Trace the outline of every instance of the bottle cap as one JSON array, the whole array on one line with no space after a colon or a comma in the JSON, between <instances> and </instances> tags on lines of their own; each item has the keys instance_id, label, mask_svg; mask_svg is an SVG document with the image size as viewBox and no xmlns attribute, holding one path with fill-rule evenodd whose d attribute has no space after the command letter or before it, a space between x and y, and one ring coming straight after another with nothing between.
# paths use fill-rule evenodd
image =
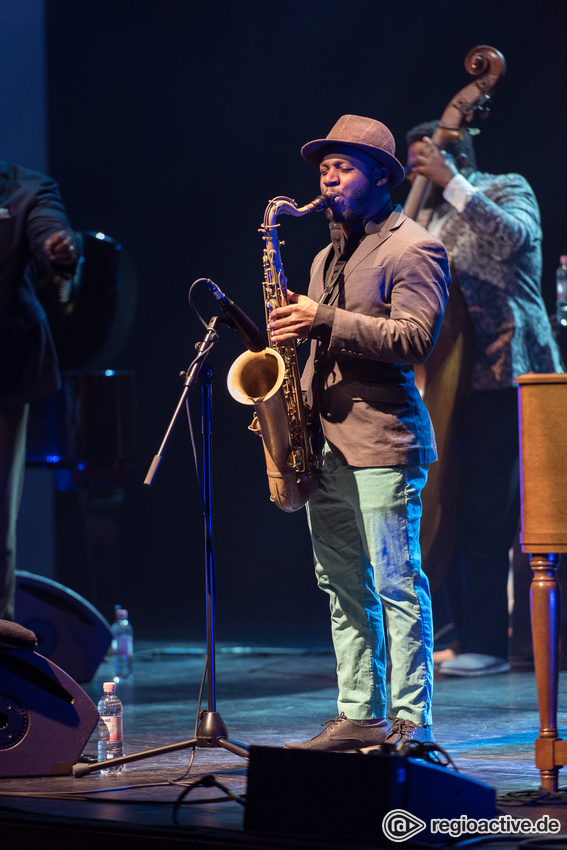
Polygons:
<instances>
[{"instance_id":1,"label":"bottle cap","mask_svg":"<svg viewBox=\"0 0 567 850\"><path fill-rule=\"evenodd\" d=\"M103 692L106 693L115 693L116 691L116 683L114 682L104 682L103 685Z\"/></svg>"},{"instance_id":2,"label":"bottle cap","mask_svg":"<svg viewBox=\"0 0 567 850\"><path fill-rule=\"evenodd\" d=\"M567 265L567 255L561 255L560 258L560 265Z\"/></svg>"}]
</instances>

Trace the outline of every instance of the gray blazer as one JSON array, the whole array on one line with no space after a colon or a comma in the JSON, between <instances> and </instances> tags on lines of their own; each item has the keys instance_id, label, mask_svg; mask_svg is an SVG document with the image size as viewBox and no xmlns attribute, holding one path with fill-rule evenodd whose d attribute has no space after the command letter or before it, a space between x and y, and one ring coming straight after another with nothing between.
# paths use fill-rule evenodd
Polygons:
<instances>
[{"instance_id":1,"label":"gray blazer","mask_svg":"<svg viewBox=\"0 0 567 850\"><path fill-rule=\"evenodd\" d=\"M447 253L441 242L397 208L380 224L367 223L365 237L345 266L343 287L335 293L329 304L320 304L312 331L311 353L303 374L302 384L313 410L314 424L319 425L333 452L344 462L357 467L426 464L436 459L435 440L429 416L415 385L413 365L424 362L432 350L438 336L448 296L449 274ZM316 256L312 265L309 296L318 301L324 289L324 267L332 246L328 246Z\"/></svg>"}]
</instances>

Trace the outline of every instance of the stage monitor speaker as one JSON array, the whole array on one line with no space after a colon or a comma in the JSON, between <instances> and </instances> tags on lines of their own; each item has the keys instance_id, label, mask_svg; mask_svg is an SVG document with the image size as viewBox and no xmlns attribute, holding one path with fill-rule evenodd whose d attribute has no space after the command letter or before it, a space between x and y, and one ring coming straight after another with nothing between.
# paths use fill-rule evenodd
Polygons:
<instances>
[{"instance_id":1,"label":"stage monitor speaker","mask_svg":"<svg viewBox=\"0 0 567 850\"><path fill-rule=\"evenodd\" d=\"M1 651L0 652L0 777L68 775L98 723L98 712L96 706L74 680L55 664L32 650Z\"/></svg>"},{"instance_id":2,"label":"stage monitor speaker","mask_svg":"<svg viewBox=\"0 0 567 850\"><path fill-rule=\"evenodd\" d=\"M85 683L91 681L112 640L110 626L94 606L78 594L53 580L23 571L16 572L15 621L36 634L39 652L69 673L78 683Z\"/></svg>"},{"instance_id":3,"label":"stage monitor speaker","mask_svg":"<svg viewBox=\"0 0 567 850\"><path fill-rule=\"evenodd\" d=\"M301 835L315 835L335 841L337 836L362 836L384 842L383 820L389 813L402 811L391 830L417 830L415 841L444 842L448 836L429 831L431 818L454 819L465 815L470 818L493 818L496 812L494 789L447 768L421 760L395 754L361 754L335 753L252 746L250 750L244 827L248 830ZM414 821L415 817L425 822L423 828ZM404 812L411 816L404 820Z\"/></svg>"}]
</instances>

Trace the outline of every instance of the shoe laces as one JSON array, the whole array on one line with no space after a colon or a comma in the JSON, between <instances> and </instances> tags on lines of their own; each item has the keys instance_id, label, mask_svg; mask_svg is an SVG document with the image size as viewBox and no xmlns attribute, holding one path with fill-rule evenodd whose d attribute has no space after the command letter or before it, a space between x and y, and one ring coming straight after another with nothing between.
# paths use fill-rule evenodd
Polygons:
<instances>
[{"instance_id":1,"label":"shoe laces","mask_svg":"<svg viewBox=\"0 0 567 850\"><path fill-rule=\"evenodd\" d=\"M401 737L405 735L411 735L416 726L415 722L402 718L396 718L390 717L389 719L393 720L389 735L396 734Z\"/></svg>"},{"instance_id":2,"label":"shoe laces","mask_svg":"<svg viewBox=\"0 0 567 850\"><path fill-rule=\"evenodd\" d=\"M339 716L325 721L321 723L321 726L325 727L331 724L338 723L348 720L348 719L344 713L345 712L341 712Z\"/></svg>"}]
</instances>

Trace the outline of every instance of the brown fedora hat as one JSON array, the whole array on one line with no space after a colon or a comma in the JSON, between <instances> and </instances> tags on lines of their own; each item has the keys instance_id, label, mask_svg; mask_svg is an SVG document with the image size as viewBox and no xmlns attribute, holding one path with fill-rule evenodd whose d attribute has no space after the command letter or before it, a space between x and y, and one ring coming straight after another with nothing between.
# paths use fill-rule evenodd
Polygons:
<instances>
[{"instance_id":1,"label":"brown fedora hat","mask_svg":"<svg viewBox=\"0 0 567 850\"><path fill-rule=\"evenodd\" d=\"M301 154L305 160L315 166L319 165L324 155L325 149L329 148L334 144L349 145L368 154L390 170L389 186L392 188L402 183L405 178L405 172L402 165L395 156L395 140L388 128L383 123L370 118L354 115L342 115L333 127L326 138L314 140L304 145L301 150Z\"/></svg>"}]
</instances>

